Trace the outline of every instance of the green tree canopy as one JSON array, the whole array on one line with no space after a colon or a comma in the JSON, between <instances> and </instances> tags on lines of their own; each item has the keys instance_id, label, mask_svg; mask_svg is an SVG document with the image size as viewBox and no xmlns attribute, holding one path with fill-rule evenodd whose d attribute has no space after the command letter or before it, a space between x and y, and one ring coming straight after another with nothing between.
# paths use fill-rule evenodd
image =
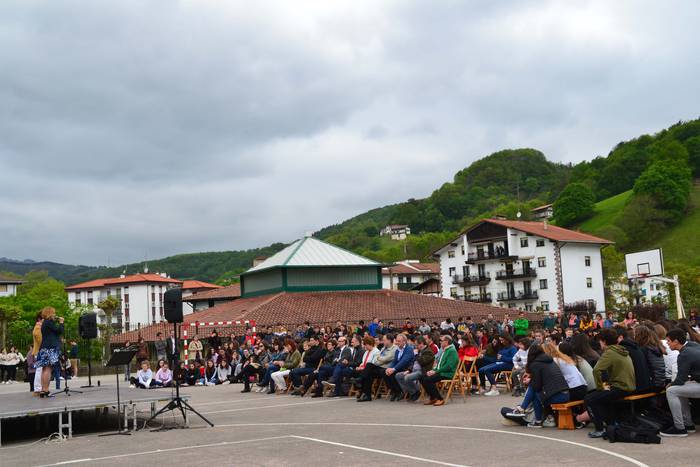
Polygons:
<instances>
[{"instance_id":1,"label":"green tree canopy","mask_svg":"<svg viewBox=\"0 0 700 467\"><path fill-rule=\"evenodd\" d=\"M590 188L581 183L570 183L563 191L553 205L556 220L558 224L565 227L570 226L588 217L593 213L595 198Z\"/></svg>"}]
</instances>

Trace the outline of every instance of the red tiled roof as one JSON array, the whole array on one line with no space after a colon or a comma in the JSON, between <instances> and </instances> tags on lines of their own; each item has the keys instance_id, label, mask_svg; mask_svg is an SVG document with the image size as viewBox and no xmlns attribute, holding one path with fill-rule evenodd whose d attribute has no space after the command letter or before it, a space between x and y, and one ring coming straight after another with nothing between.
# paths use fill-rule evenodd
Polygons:
<instances>
[{"instance_id":1,"label":"red tiled roof","mask_svg":"<svg viewBox=\"0 0 700 467\"><path fill-rule=\"evenodd\" d=\"M185 325L192 323L254 321L258 330L268 325L282 324L290 328L307 321L313 324L324 324L339 321L347 323L356 323L360 320L368 321L376 316L386 322L393 321L398 324L408 317L417 323L420 318L426 318L430 321L470 316L476 320L486 317L489 313L501 314L509 310L482 304L441 298L407 292L384 290L362 291L282 293L239 299L223 303L211 308L185 316ZM163 323L142 328L139 330L113 336L112 343L124 342L128 339L135 341L140 334L147 341L154 340L156 332L161 331L166 335L173 326ZM244 330L244 325L225 325L221 326L200 326L198 331L201 336L215 327L221 335L232 332L239 334ZM537 319L537 315L531 315L531 319Z\"/></svg>"},{"instance_id":2,"label":"red tiled roof","mask_svg":"<svg viewBox=\"0 0 700 467\"><path fill-rule=\"evenodd\" d=\"M589 243L612 244L612 241L584 233L567 229L542 222L526 221L518 221L491 219L486 219L482 222L486 222L511 228L552 240L559 241L585 243Z\"/></svg>"},{"instance_id":3,"label":"red tiled roof","mask_svg":"<svg viewBox=\"0 0 700 467\"><path fill-rule=\"evenodd\" d=\"M424 273L439 274L440 270L439 263L398 263L394 266L391 266L392 273L397 274L417 274ZM383 274L389 274L389 268L385 268L381 269Z\"/></svg>"},{"instance_id":4,"label":"red tiled roof","mask_svg":"<svg viewBox=\"0 0 700 467\"><path fill-rule=\"evenodd\" d=\"M154 273L140 273L118 278L113 278L97 279L73 285L65 288L65 290L73 290L89 288L96 288L111 285L137 283L147 282L181 284L182 281L170 278L166 278Z\"/></svg>"},{"instance_id":5,"label":"red tiled roof","mask_svg":"<svg viewBox=\"0 0 700 467\"><path fill-rule=\"evenodd\" d=\"M215 289L222 288L222 286L201 281L197 280L184 280L182 286L182 290L205 289Z\"/></svg>"},{"instance_id":6,"label":"red tiled roof","mask_svg":"<svg viewBox=\"0 0 700 467\"><path fill-rule=\"evenodd\" d=\"M184 301L192 302L199 301L223 299L235 299L241 297L240 282L226 287L221 287L209 290L205 290L183 298Z\"/></svg>"},{"instance_id":7,"label":"red tiled roof","mask_svg":"<svg viewBox=\"0 0 700 467\"><path fill-rule=\"evenodd\" d=\"M221 304L198 313L186 315L185 322L235 321L254 320L258 327L265 325L284 324L300 324L306 321L313 323L328 323L337 321L356 322L362 319L366 321L375 316L384 320L400 321L408 317L416 320L423 317L430 319L465 316L471 316L476 319L491 313L500 313L502 309L488 305L421 295L407 292L384 290L364 291L281 293L237 300Z\"/></svg>"}]
</instances>

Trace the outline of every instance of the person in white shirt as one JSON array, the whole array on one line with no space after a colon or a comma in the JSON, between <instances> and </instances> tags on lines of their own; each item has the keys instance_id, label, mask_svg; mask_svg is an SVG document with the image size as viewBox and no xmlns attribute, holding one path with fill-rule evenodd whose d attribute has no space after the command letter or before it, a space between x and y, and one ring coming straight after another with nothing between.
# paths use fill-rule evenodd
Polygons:
<instances>
[{"instance_id":1,"label":"person in white shirt","mask_svg":"<svg viewBox=\"0 0 700 467\"><path fill-rule=\"evenodd\" d=\"M512 382L513 390L512 395L515 397L520 397L524 395L525 389L522 383L522 375L524 374L527 363L527 357L529 348L531 344L530 340L527 338L521 338L517 345L518 350L513 357Z\"/></svg>"},{"instance_id":2,"label":"person in white shirt","mask_svg":"<svg viewBox=\"0 0 700 467\"><path fill-rule=\"evenodd\" d=\"M131 377L130 382L130 388L134 388L137 387L147 389L155 385L153 378L153 373L147 360L144 360L141 364L141 369L137 373L137 377Z\"/></svg>"}]
</instances>

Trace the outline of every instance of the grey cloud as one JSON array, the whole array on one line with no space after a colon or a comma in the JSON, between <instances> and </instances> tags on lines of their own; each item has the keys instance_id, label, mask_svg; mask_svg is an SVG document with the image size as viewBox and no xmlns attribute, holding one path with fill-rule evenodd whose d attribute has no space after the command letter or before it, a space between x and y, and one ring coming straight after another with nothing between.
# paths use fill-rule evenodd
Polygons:
<instances>
[{"instance_id":1,"label":"grey cloud","mask_svg":"<svg viewBox=\"0 0 700 467\"><path fill-rule=\"evenodd\" d=\"M476 158L507 147L536 147L555 160L573 162L607 153L617 142L699 115L700 95L695 91L700 62L696 29L700 10L694 1L680 2L674 10L656 2L490 2L277 2L252 5L248 2L86 2L66 1L2 2L0 15L0 256L95 264L135 261L182 252L247 248L291 239L371 208L426 195Z\"/></svg>"}]
</instances>

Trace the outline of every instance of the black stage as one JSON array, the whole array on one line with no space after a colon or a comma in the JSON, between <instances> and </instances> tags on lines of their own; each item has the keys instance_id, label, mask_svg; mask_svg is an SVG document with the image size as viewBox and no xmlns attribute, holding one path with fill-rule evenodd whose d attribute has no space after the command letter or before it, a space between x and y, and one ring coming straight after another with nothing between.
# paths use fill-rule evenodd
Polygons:
<instances>
[{"instance_id":1,"label":"black stage","mask_svg":"<svg viewBox=\"0 0 700 467\"><path fill-rule=\"evenodd\" d=\"M29 392L19 392L0 394L0 430L2 421L6 419L51 414L59 414L58 424L59 432L63 433L64 429L68 431L67 437L72 437L72 413L81 410L117 408L117 391L116 386L104 385L100 387L84 388L80 389L83 393L74 393L70 396L60 393L50 398L41 398L34 396ZM130 415L133 421L132 427L136 430L136 405L151 403L151 414L155 413L156 402L169 402L175 390L170 388L148 389L131 389L127 387L120 387L119 394L121 409L124 414L124 424L127 429ZM180 393L181 399L189 400L189 395ZM0 433L0 443L2 438Z\"/></svg>"}]
</instances>

